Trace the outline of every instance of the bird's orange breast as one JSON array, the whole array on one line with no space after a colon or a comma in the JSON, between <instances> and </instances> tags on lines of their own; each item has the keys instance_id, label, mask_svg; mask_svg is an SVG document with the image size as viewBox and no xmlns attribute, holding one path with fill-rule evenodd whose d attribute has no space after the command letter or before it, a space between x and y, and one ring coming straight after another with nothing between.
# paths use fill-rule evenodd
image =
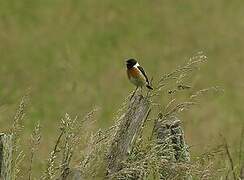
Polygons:
<instances>
[{"instance_id":1,"label":"bird's orange breast","mask_svg":"<svg viewBox=\"0 0 244 180\"><path fill-rule=\"evenodd\" d=\"M140 78L141 74L140 70L136 69L138 68L133 67L129 69L128 68L127 72L129 79L132 78Z\"/></svg>"},{"instance_id":2,"label":"bird's orange breast","mask_svg":"<svg viewBox=\"0 0 244 180\"><path fill-rule=\"evenodd\" d=\"M136 67L131 67L133 68L127 69L127 71L128 77L131 82L138 87L141 87L145 85L146 81L145 77L143 75L140 70Z\"/></svg>"}]
</instances>

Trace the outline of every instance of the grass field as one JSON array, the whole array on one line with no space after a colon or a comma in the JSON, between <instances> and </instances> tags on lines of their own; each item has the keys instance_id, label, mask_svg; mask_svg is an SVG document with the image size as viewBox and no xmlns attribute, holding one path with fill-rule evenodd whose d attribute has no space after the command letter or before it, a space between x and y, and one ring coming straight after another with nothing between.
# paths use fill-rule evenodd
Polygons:
<instances>
[{"instance_id":1,"label":"grass field","mask_svg":"<svg viewBox=\"0 0 244 180\"><path fill-rule=\"evenodd\" d=\"M176 1L142 0L138 1L120 0L115 1L109 0L100 1L90 0L51 0L10 0L6 1L0 0L0 119L1 131L5 131L11 127L14 113L21 98L27 91L31 92L24 122L23 139L24 144L28 147L29 136L36 122L41 121L43 137L40 148L40 154L37 158L41 168L47 157L47 153L50 149L56 136L59 119L67 112L74 116L82 116L95 107L99 107L97 128L104 128L113 123L113 118L117 110L125 98L134 88L128 81L125 72L124 59L132 57L138 58L150 77L154 77L155 82L163 74L171 71L188 60L195 53L202 50L209 60L193 78L193 89L200 89L212 86L220 86L226 91L220 95L211 95L202 100L201 104L189 112L183 114L182 118L188 143L193 146L191 150L193 155L203 153L206 149L216 146L222 142L219 134L225 135L231 147L231 153L237 158L240 139L241 129L244 125L243 93L244 87L243 75L244 65L244 41L243 36L244 22L243 0L214 0L198 1L192 0Z\"/></svg>"}]
</instances>

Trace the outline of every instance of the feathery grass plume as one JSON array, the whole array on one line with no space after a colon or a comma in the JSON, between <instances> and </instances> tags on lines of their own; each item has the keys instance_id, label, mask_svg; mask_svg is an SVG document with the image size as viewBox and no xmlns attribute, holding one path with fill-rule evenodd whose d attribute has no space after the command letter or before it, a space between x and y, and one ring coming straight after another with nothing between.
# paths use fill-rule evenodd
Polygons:
<instances>
[{"instance_id":1,"label":"feathery grass plume","mask_svg":"<svg viewBox=\"0 0 244 180\"><path fill-rule=\"evenodd\" d=\"M158 81L154 91L150 96L155 96L159 95L160 91L162 91L163 88L173 82L175 82L177 85L178 83L178 90L184 89L188 89L191 87L188 85L181 84L184 78L188 77L193 71L199 69L201 64L206 63L207 61L207 57L201 52L199 52L191 58L190 59L185 65L177 67L176 70L173 71L162 76L159 81Z\"/></svg>"},{"instance_id":2,"label":"feathery grass plume","mask_svg":"<svg viewBox=\"0 0 244 180\"><path fill-rule=\"evenodd\" d=\"M194 156L194 161L191 165L191 174L199 179L205 180L212 179L222 179L219 177L223 177L225 169L217 167L216 168L216 164L220 163L221 159L225 152L224 146L221 144L215 147L205 151L204 153L195 157Z\"/></svg>"},{"instance_id":3,"label":"feathery grass plume","mask_svg":"<svg viewBox=\"0 0 244 180\"><path fill-rule=\"evenodd\" d=\"M183 80L187 77L191 76L194 71L200 69L201 65L207 62L207 58L201 51L194 56L184 65L178 67L173 71L162 76L158 82L154 92L150 95L151 99L153 97L157 97L164 88L165 90L168 86L169 87L172 83L174 88L168 90L168 94L173 95L171 94L176 94L176 92L180 92L179 93L183 90L187 90L192 88L191 85L186 85ZM188 110L193 106L199 103L199 101L200 97L210 92L223 92L225 91L221 88L217 86L216 86L214 87L210 87L192 92L192 96L188 97L183 101L177 102L177 99L172 96L171 95L171 99L169 102L165 107L160 110L159 114L160 114L165 117L160 119L164 119L172 115L174 115L186 110ZM164 107L161 104L156 102L158 100L153 100L153 104L160 107Z\"/></svg>"},{"instance_id":4,"label":"feathery grass plume","mask_svg":"<svg viewBox=\"0 0 244 180\"><path fill-rule=\"evenodd\" d=\"M81 154L82 158L80 162L79 169L81 170L82 174L85 178L93 177L94 178L98 176L102 173L102 176L105 176L105 169L104 154L108 154L106 152L112 139L114 131L116 127L116 125L110 127L110 128L106 130L102 130L100 129L95 133L90 134L90 138L87 144L85 149L83 150Z\"/></svg>"},{"instance_id":5,"label":"feathery grass plume","mask_svg":"<svg viewBox=\"0 0 244 180\"><path fill-rule=\"evenodd\" d=\"M41 131L40 133L41 128L39 122L38 122L36 126L35 126L33 131L31 135L30 146L31 144L31 150L29 166L28 172L29 174L28 179L31 180L32 178L32 171L34 156L38 147L40 143L41 137Z\"/></svg>"},{"instance_id":6,"label":"feathery grass plume","mask_svg":"<svg viewBox=\"0 0 244 180\"><path fill-rule=\"evenodd\" d=\"M77 116L73 121L70 117L69 114L66 113L64 118L63 118L61 122L64 130L64 134L63 141L65 141L61 144L60 151L62 151L62 159L59 167L61 172L61 179L65 179L65 178L67 175L69 170L69 166L71 159L71 158L73 154L73 144L75 140L75 136L73 132L74 128L74 124L77 118Z\"/></svg>"},{"instance_id":7,"label":"feathery grass plume","mask_svg":"<svg viewBox=\"0 0 244 180\"><path fill-rule=\"evenodd\" d=\"M84 178L89 178L93 177L94 178L98 176L105 176L105 157L108 153L110 146L111 143L114 138L115 134L116 131L119 126L121 120L121 116L122 118L124 113L132 93L126 97L119 109L116 113L114 117L115 124L110 127L104 130L100 129L97 132L93 133L89 132L89 140L86 144L86 148L82 150L81 154L82 158L80 162L79 168L81 171Z\"/></svg>"},{"instance_id":8,"label":"feathery grass plume","mask_svg":"<svg viewBox=\"0 0 244 180\"><path fill-rule=\"evenodd\" d=\"M11 132L14 136L15 137L16 137L20 134L18 134L22 129L23 128L21 124L22 124L22 120L24 119L25 113L25 109L27 104L27 100L28 96L26 95L24 96L23 96L19 104L18 108L14 117L14 119L12 127Z\"/></svg>"},{"instance_id":9,"label":"feathery grass plume","mask_svg":"<svg viewBox=\"0 0 244 180\"><path fill-rule=\"evenodd\" d=\"M59 146L61 142L63 136L65 132L65 130L63 126L62 125L62 119L61 121L61 125L59 129L60 130L59 135L55 143L54 148L50 154L50 156L47 162L47 166L43 176L42 175L41 179L46 180L50 180L55 178L56 175L57 177L57 169L58 169L56 160L58 156L60 151Z\"/></svg>"},{"instance_id":10,"label":"feathery grass plume","mask_svg":"<svg viewBox=\"0 0 244 180\"><path fill-rule=\"evenodd\" d=\"M190 96L190 100L195 100L195 101L202 96L205 95L210 92L219 93L224 93L224 89L218 86L215 86L211 87L203 89L197 91L193 94Z\"/></svg>"},{"instance_id":11,"label":"feathery grass plume","mask_svg":"<svg viewBox=\"0 0 244 180\"><path fill-rule=\"evenodd\" d=\"M84 117L81 120L76 116L73 120L67 112L64 117L61 119L60 126L60 132L55 144L53 151L50 154L50 156L48 160L46 169L42 178L46 180L59 178L62 179L66 179L66 178L70 172L71 167L70 166L71 161L75 151L78 151L78 147L86 135L87 131L90 131L89 126L93 126L94 121L93 118L98 109L96 108L95 108ZM86 131L82 129L84 125L85 122L86 124Z\"/></svg>"},{"instance_id":12,"label":"feathery grass plume","mask_svg":"<svg viewBox=\"0 0 244 180\"><path fill-rule=\"evenodd\" d=\"M17 179L19 178L18 175L20 171L21 162L22 162L25 156L23 152L20 147L20 134L23 128L22 123L24 122L22 122L24 118L27 104L29 96L29 93L27 93L27 94L23 96L20 102L14 118L13 124L11 129L10 132L13 136L13 160L12 165L13 179Z\"/></svg>"},{"instance_id":13,"label":"feathery grass plume","mask_svg":"<svg viewBox=\"0 0 244 180\"><path fill-rule=\"evenodd\" d=\"M65 130L62 144L61 145L62 157L60 165L61 177L61 179L66 179L67 176L69 172L70 167L70 163L75 149L75 146L79 144L81 139L78 133L80 129L78 128L81 126L76 126L77 118L76 116L73 120L72 120L70 116L66 113L63 121L62 122L63 126Z\"/></svg>"},{"instance_id":14,"label":"feathery grass plume","mask_svg":"<svg viewBox=\"0 0 244 180\"><path fill-rule=\"evenodd\" d=\"M82 174L85 178L88 177L93 177L98 175L96 174L100 173L97 171L102 167L100 167L102 160L101 158L102 144L103 141L98 142L98 139L95 137L99 136L100 133L101 135L101 131L99 131L95 134L91 134L91 136L86 148L83 151L81 155L82 157L79 168Z\"/></svg>"},{"instance_id":15,"label":"feathery grass plume","mask_svg":"<svg viewBox=\"0 0 244 180\"><path fill-rule=\"evenodd\" d=\"M48 180L58 178L60 169L62 176L65 176L65 173L68 168L72 155L73 149L70 143L74 143L71 141L73 141L74 135L72 131L74 127L74 122L76 121L76 117L73 121L68 114L65 114L64 118L62 118L60 124L60 129L59 127L60 132L55 144L53 151L50 154L50 156L48 160L46 169L42 179ZM60 164L57 162L60 157L61 159L61 152L63 152L63 156ZM63 142L62 142L64 138L64 144L62 144ZM71 140L70 142L68 141Z\"/></svg>"}]
</instances>

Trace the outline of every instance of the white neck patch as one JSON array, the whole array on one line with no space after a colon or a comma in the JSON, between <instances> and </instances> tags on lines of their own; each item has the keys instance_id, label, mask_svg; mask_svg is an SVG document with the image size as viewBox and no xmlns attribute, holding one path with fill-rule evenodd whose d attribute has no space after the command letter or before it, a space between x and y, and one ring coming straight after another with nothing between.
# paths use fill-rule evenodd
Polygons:
<instances>
[{"instance_id":1,"label":"white neck patch","mask_svg":"<svg viewBox=\"0 0 244 180\"><path fill-rule=\"evenodd\" d=\"M133 66L136 67L140 66L138 62Z\"/></svg>"}]
</instances>

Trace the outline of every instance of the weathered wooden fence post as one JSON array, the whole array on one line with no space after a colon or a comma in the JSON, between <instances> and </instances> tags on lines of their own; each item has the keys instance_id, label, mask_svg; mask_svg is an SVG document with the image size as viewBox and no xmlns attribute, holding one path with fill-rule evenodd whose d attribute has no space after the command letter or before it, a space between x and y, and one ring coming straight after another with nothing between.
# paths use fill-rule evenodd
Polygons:
<instances>
[{"instance_id":1,"label":"weathered wooden fence post","mask_svg":"<svg viewBox=\"0 0 244 180\"><path fill-rule=\"evenodd\" d=\"M154 129L153 132L155 137L158 144L167 143L171 148L172 146L174 153L174 155L173 159L177 161L188 162L190 161L190 155L189 153L187 144L186 144L183 130L181 126L181 121L175 116L170 116L164 119L163 119L160 117L155 123Z\"/></svg>"},{"instance_id":2,"label":"weathered wooden fence post","mask_svg":"<svg viewBox=\"0 0 244 180\"><path fill-rule=\"evenodd\" d=\"M159 154L159 158L161 156L162 157L166 155L166 156L172 158L170 159L176 162L182 162L186 163L190 162L190 155L188 146L185 141L184 132L181 126L181 121L175 116L168 116L166 117L159 117L155 122L154 128L153 131L153 135L156 140L156 143L159 144L166 145L166 148L170 151L165 151L170 154L165 154L165 152L161 152L161 154ZM184 179L190 180L193 178L192 177L188 171L184 173L186 174ZM165 172L160 173L163 175L164 173Z\"/></svg>"},{"instance_id":3,"label":"weathered wooden fence post","mask_svg":"<svg viewBox=\"0 0 244 180\"><path fill-rule=\"evenodd\" d=\"M0 133L0 179L5 180L11 180L12 178L12 162L13 144L13 138L12 134L8 134Z\"/></svg>"},{"instance_id":4,"label":"weathered wooden fence post","mask_svg":"<svg viewBox=\"0 0 244 180\"><path fill-rule=\"evenodd\" d=\"M122 168L121 165L122 161L126 160L127 156L132 149L136 139L144 123L146 118L148 115L150 111L150 104L148 100L140 95L136 95L130 103L127 111L121 118L120 124L113 141L109 152L108 155L108 174L112 174L118 171Z\"/></svg>"}]
</instances>

